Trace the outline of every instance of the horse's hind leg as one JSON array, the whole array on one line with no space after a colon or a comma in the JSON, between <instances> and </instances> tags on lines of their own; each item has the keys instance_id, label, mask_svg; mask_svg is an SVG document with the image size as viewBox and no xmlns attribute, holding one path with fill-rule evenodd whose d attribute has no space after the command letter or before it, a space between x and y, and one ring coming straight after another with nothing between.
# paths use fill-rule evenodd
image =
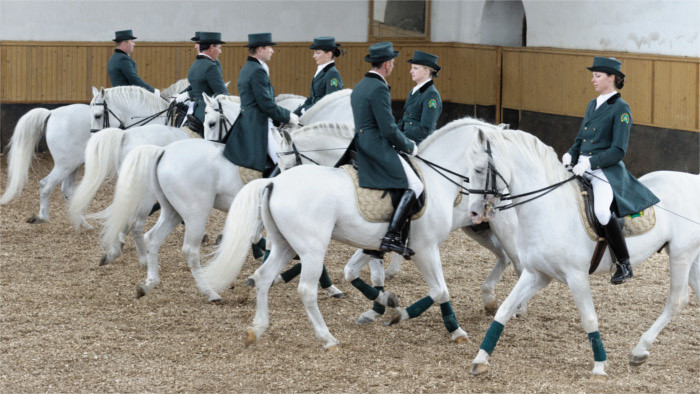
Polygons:
<instances>
[{"instance_id":1,"label":"horse's hind leg","mask_svg":"<svg viewBox=\"0 0 700 394\"><path fill-rule=\"evenodd\" d=\"M69 202L74 194L75 188L75 181L77 176L78 168L77 168L72 172L62 181L61 186L61 191L65 199ZM81 222L80 227L84 229L90 230L94 228L85 220L84 216L81 216Z\"/></svg>"},{"instance_id":2,"label":"horse's hind leg","mask_svg":"<svg viewBox=\"0 0 700 394\"><path fill-rule=\"evenodd\" d=\"M43 178L40 182L40 206L39 213L33 216L26 221L29 223L35 224L40 223L44 223L49 221L49 204L50 196L55 187L67 177L75 169L66 169L55 165L47 177Z\"/></svg>"},{"instance_id":3,"label":"horse's hind leg","mask_svg":"<svg viewBox=\"0 0 700 394\"><path fill-rule=\"evenodd\" d=\"M197 286L201 294L205 295L210 302L217 302L221 301L221 297L215 292L203 277L202 269L200 263L200 250L202 241L206 228L206 220L208 215L199 213L196 215L191 215L185 222L185 236L182 250Z\"/></svg>"},{"instance_id":4,"label":"horse's hind leg","mask_svg":"<svg viewBox=\"0 0 700 394\"><path fill-rule=\"evenodd\" d=\"M384 291L384 279L383 260L370 258L372 257L364 253L359 248L348 262L344 268L345 280L349 282L363 294L367 298L374 301L373 308L361 314L356 321L357 324L364 324L374 322L378 316L384 313L386 305L397 306L397 298L393 293ZM371 278L373 286L371 286L359 278L361 270L368 262L370 264Z\"/></svg>"},{"instance_id":5,"label":"horse's hind leg","mask_svg":"<svg viewBox=\"0 0 700 394\"><path fill-rule=\"evenodd\" d=\"M147 240L147 275L145 283L137 285L137 297L141 297L147 294L160 283L158 264L158 256L159 248L164 240L181 221L181 217L173 208L170 204L165 204L161 203L161 213L156 224L145 236Z\"/></svg>"},{"instance_id":6,"label":"horse's hind leg","mask_svg":"<svg viewBox=\"0 0 700 394\"><path fill-rule=\"evenodd\" d=\"M323 253L315 251L313 252L300 254L300 258L302 262L302 269L298 287L298 291L300 295L307 312L307 315L314 327L316 338L324 342L324 349L329 350L335 350L339 344L338 340L332 336L325 322L319 309L317 301L318 281L321 275L323 268Z\"/></svg>"},{"instance_id":7,"label":"horse's hind leg","mask_svg":"<svg viewBox=\"0 0 700 394\"><path fill-rule=\"evenodd\" d=\"M670 290L664 310L652 325L641 337L637 345L632 349L629 363L632 365L639 365L645 362L648 358L649 354L649 350L658 335L663 329L683 307L687 304L689 297L688 291L689 275L692 267L696 267L700 258L700 252L697 250L690 250L678 256L671 257L670 272ZM696 287L697 285L697 268L693 271L696 277L694 279ZM693 288L697 293L697 289Z\"/></svg>"},{"instance_id":8,"label":"horse's hind leg","mask_svg":"<svg viewBox=\"0 0 700 394\"><path fill-rule=\"evenodd\" d=\"M396 253L392 253L392 256L389 267L386 269L385 273L386 279L392 280L397 276L400 271L401 266L403 261L403 257Z\"/></svg>"},{"instance_id":9,"label":"horse's hind leg","mask_svg":"<svg viewBox=\"0 0 700 394\"><path fill-rule=\"evenodd\" d=\"M700 302L700 253L695 259L693 264L690 270L689 277L689 283L695 294L697 302Z\"/></svg>"}]
</instances>

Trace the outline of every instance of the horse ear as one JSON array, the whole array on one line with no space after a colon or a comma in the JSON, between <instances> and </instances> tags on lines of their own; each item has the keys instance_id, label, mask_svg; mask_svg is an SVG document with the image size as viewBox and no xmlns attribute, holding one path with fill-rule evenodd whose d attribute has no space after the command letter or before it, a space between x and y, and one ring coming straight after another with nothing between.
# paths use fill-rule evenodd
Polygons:
<instances>
[{"instance_id":1,"label":"horse ear","mask_svg":"<svg viewBox=\"0 0 700 394\"><path fill-rule=\"evenodd\" d=\"M99 93L103 98L105 94L105 88L103 87L101 87Z\"/></svg>"},{"instance_id":2,"label":"horse ear","mask_svg":"<svg viewBox=\"0 0 700 394\"><path fill-rule=\"evenodd\" d=\"M95 86L94 87L93 85L92 90L93 97L96 97L99 93L99 92Z\"/></svg>"},{"instance_id":3,"label":"horse ear","mask_svg":"<svg viewBox=\"0 0 700 394\"><path fill-rule=\"evenodd\" d=\"M206 105L211 106L212 106L212 100L206 93L202 93L202 95Z\"/></svg>"},{"instance_id":4,"label":"horse ear","mask_svg":"<svg viewBox=\"0 0 700 394\"><path fill-rule=\"evenodd\" d=\"M229 85L231 81L229 81L225 83L226 88L228 88Z\"/></svg>"},{"instance_id":5,"label":"horse ear","mask_svg":"<svg viewBox=\"0 0 700 394\"><path fill-rule=\"evenodd\" d=\"M484 132L481 128L478 128L478 135L477 135L479 143L482 145L486 145L486 136Z\"/></svg>"}]
</instances>

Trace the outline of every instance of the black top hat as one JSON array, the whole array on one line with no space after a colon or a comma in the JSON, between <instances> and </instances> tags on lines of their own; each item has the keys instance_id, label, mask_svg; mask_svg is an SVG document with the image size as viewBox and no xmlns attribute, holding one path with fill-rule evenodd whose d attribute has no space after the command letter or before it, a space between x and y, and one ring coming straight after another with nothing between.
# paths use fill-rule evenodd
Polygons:
<instances>
[{"instance_id":1,"label":"black top hat","mask_svg":"<svg viewBox=\"0 0 700 394\"><path fill-rule=\"evenodd\" d=\"M251 48L267 46L273 46L278 44L274 42L273 43L271 37L271 33L254 33L248 35L248 44L243 46Z\"/></svg>"},{"instance_id":2,"label":"black top hat","mask_svg":"<svg viewBox=\"0 0 700 394\"><path fill-rule=\"evenodd\" d=\"M621 62L614 58L601 57L598 56L594 57L593 67L587 67L588 70L593 71L597 71L604 72L608 74L615 74L619 76L624 78L625 76L621 71Z\"/></svg>"},{"instance_id":3,"label":"black top hat","mask_svg":"<svg viewBox=\"0 0 700 394\"><path fill-rule=\"evenodd\" d=\"M197 31L196 30L195 34L190 40L195 42L199 42L200 40L200 36L201 32Z\"/></svg>"},{"instance_id":4,"label":"black top hat","mask_svg":"<svg viewBox=\"0 0 700 394\"><path fill-rule=\"evenodd\" d=\"M133 36L132 30L123 30L119 31L115 31L115 37L113 41L117 42L136 39L137 37Z\"/></svg>"},{"instance_id":5,"label":"black top hat","mask_svg":"<svg viewBox=\"0 0 700 394\"><path fill-rule=\"evenodd\" d=\"M437 65L438 56L428 53L415 50L413 56L413 58L408 60L409 63L414 64L426 66L431 68L438 72L441 70L441 67Z\"/></svg>"},{"instance_id":6,"label":"black top hat","mask_svg":"<svg viewBox=\"0 0 700 394\"><path fill-rule=\"evenodd\" d=\"M221 33L217 32L199 32L199 43L202 44L222 44L226 43L221 40Z\"/></svg>"},{"instance_id":7,"label":"black top hat","mask_svg":"<svg viewBox=\"0 0 700 394\"><path fill-rule=\"evenodd\" d=\"M380 42L374 44L369 47L369 54L363 59L367 62L374 63L384 62L392 59L399 55L399 52L393 50L393 44L390 42Z\"/></svg>"}]
</instances>

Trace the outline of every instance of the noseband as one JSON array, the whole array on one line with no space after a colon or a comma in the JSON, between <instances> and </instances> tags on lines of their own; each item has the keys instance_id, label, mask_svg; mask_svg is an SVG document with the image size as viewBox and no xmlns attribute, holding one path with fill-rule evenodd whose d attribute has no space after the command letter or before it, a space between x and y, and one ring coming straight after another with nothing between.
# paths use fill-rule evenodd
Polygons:
<instances>
[{"instance_id":1,"label":"noseband","mask_svg":"<svg viewBox=\"0 0 700 394\"><path fill-rule=\"evenodd\" d=\"M120 123L119 128L123 130L127 128L119 117L117 117L112 110L108 108L106 101L101 102L103 103L92 103L93 106L103 106L103 125L102 129L91 129L89 132L94 133L106 128L110 128L109 114L113 115Z\"/></svg>"},{"instance_id":2,"label":"noseband","mask_svg":"<svg viewBox=\"0 0 700 394\"><path fill-rule=\"evenodd\" d=\"M232 128L232 125L225 116L224 113L221 102L217 100L218 104L218 108L216 110L219 114L219 126L217 142L223 142L224 137L226 132Z\"/></svg>"}]
</instances>

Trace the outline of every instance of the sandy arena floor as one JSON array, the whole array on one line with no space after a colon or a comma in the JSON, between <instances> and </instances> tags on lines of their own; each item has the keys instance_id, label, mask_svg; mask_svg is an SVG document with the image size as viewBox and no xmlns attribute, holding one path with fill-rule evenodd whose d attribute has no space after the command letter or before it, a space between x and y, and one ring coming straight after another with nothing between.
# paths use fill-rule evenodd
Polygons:
<instances>
[{"instance_id":1,"label":"sandy arena floor","mask_svg":"<svg viewBox=\"0 0 700 394\"><path fill-rule=\"evenodd\" d=\"M250 260L237 280L235 290L223 292L224 302L219 305L208 304L198 292L180 251L184 226L179 226L161 248L161 286L143 299L135 299L136 285L145 279L145 271L139 267L132 240L126 243L123 256L109 266L99 267L98 231L76 232L67 221L65 200L56 189L51 198L51 222L31 225L25 220L39 210L38 181L49 173L53 163L48 153L39 154L22 195L1 208L0 251L0 347L0 391L7 392L280 392L284 391L375 392L700 392L700 314L695 294L690 289L690 302L660 335L646 364L638 368L628 366L629 351L662 311L668 289L668 257L664 254L655 255L634 271L635 279L627 285L612 287L606 275L591 278L602 335L609 360L607 383L589 380L593 362L592 352L569 290L557 282L535 295L525 317L510 320L491 358L492 367L486 376L472 377L467 372L493 316L482 311L479 286L492 267L491 254L457 231L441 247L444 271L458 320L472 342L458 345L451 343L440 318L439 308L433 307L419 318L388 327L379 322L362 327L353 321L372 304L343 280L343 267L354 249L333 243L326 260L333 282L350 296L337 301L319 292L319 305L329 328L342 345L339 352L326 352L315 338L293 282L273 288L270 301L271 326L258 343L246 348L242 340L254 314L255 299L254 290L241 284L257 265ZM387 287L398 294L403 307L427 295L427 287L410 261L398 278L387 282ZM502 301L517 280L509 267L496 291ZM218 212L211 217L208 233L213 239L223 226L225 215ZM112 189L108 184L98 195L91 211L107 206ZM6 155L2 155L2 191L7 183ZM210 253L214 247L206 245L203 252Z\"/></svg>"}]
</instances>

